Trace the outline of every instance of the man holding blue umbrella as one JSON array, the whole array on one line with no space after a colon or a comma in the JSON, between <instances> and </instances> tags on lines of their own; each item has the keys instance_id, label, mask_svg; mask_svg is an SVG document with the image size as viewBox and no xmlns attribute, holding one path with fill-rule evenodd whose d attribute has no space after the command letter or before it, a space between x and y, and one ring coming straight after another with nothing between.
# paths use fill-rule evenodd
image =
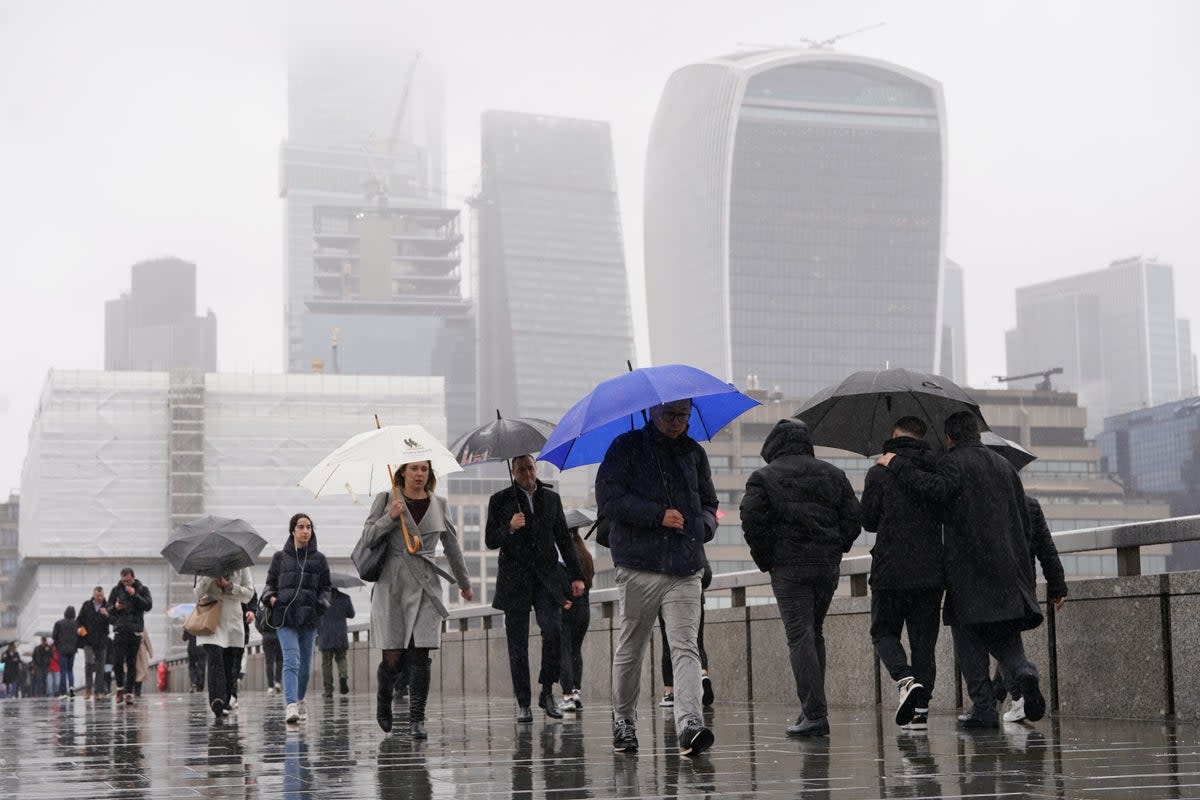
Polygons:
<instances>
[{"instance_id":1,"label":"man holding blue umbrella","mask_svg":"<svg viewBox=\"0 0 1200 800\"><path fill-rule=\"evenodd\" d=\"M717 502L706 453L687 432L693 409L690 398L652 406L646 426L617 436L607 450L596 477L596 494L599 515L608 524L608 536L619 588L622 625L613 663L614 751L637 752L635 717L643 660L660 611L665 622L675 680L675 719L681 755L697 755L714 743L713 732L703 725L701 671L697 644L701 599L701 577L705 563L704 544L715 535Z\"/></svg>"}]
</instances>

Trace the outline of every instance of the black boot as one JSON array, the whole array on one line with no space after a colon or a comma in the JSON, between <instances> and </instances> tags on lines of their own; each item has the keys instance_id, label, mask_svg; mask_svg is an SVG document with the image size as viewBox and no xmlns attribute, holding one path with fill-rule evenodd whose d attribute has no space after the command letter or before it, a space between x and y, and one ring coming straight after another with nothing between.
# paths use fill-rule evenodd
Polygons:
<instances>
[{"instance_id":1,"label":"black boot","mask_svg":"<svg viewBox=\"0 0 1200 800\"><path fill-rule=\"evenodd\" d=\"M409 719L410 734L413 739L427 739L427 733L424 726L426 705L431 679L431 662L428 656L410 658L410 686Z\"/></svg>"},{"instance_id":2,"label":"black boot","mask_svg":"<svg viewBox=\"0 0 1200 800\"><path fill-rule=\"evenodd\" d=\"M340 694L344 695L349 694L350 688L349 690L348 680L345 676L339 679L339 688Z\"/></svg>"},{"instance_id":3,"label":"black boot","mask_svg":"<svg viewBox=\"0 0 1200 800\"><path fill-rule=\"evenodd\" d=\"M386 733L391 731L393 726L392 703L393 687L395 680L395 672L389 668L385 662L381 662L377 669L377 704L376 711L377 721L381 729Z\"/></svg>"}]
</instances>

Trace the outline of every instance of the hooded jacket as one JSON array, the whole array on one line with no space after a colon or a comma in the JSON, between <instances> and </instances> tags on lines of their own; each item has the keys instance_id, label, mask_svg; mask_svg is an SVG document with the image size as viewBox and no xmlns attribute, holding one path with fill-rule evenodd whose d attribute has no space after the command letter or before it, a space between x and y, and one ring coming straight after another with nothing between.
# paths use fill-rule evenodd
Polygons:
<instances>
[{"instance_id":1,"label":"hooded jacket","mask_svg":"<svg viewBox=\"0 0 1200 800\"><path fill-rule=\"evenodd\" d=\"M755 562L763 572L782 566L798 568L800 579L819 579L836 578L841 557L860 534L860 507L845 473L836 467L816 458L807 424L797 420L785 419L779 421L768 435L760 452L767 465L758 469L748 479L740 510L743 532Z\"/></svg>"},{"instance_id":2,"label":"hooded jacket","mask_svg":"<svg viewBox=\"0 0 1200 800\"><path fill-rule=\"evenodd\" d=\"M315 627L330 603L331 585L330 571L325 556L317 549L317 538L314 532L306 546L298 551L290 532L282 549L273 554L264 589L261 595L263 606L268 612L268 626L278 629L282 627L297 628ZM271 606L271 597L276 598L275 603Z\"/></svg>"},{"instance_id":3,"label":"hooded jacket","mask_svg":"<svg viewBox=\"0 0 1200 800\"><path fill-rule=\"evenodd\" d=\"M320 651L348 650L349 642L347 620L355 617L355 610L350 596L335 588L331 590L329 607L321 617L319 625L317 646Z\"/></svg>"},{"instance_id":4,"label":"hooded jacket","mask_svg":"<svg viewBox=\"0 0 1200 800\"><path fill-rule=\"evenodd\" d=\"M613 440L597 473L595 487L599 516L609 519L609 544L614 564L632 569L675 575L687 575L700 572L706 563L703 545L715 535L717 502L707 455L697 442L685 433L674 440L662 434L651 421L642 428L622 434ZM686 521L683 531L662 526L664 514L671 508L678 510Z\"/></svg>"},{"instance_id":5,"label":"hooded jacket","mask_svg":"<svg viewBox=\"0 0 1200 800\"><path fill-rule=\"evenodd\" d=\"M57 650L62 657L73 657L78 649L78 640L76 614L73 606L68 606L64 613L64 617L56 622L53 628L52 636Z\"/></svg>"},{"instance_id":6,"label":"hooded jacket","mask_svg":"<svg viewBox=\"0 0 1200 800\"><path fill-rule=\"evenodd\" d=\"M881 465L874 465L867 473L861 502L863 528L877 534L872 551L870 585L877 590L938 589L944 587L942 529L936 506L920 494L901 485L896 475ZM909 437L896 437L884 443L884 452L902 454L912 459L915 465L932 470L934 462L932 449L925 441Z\"/></svg>"},{"instance_id":7,"label":"hooded jacket","mask_svg":"<svg viewBox=\"0 0 1200 800\"><path fill-rule=\"evenodd\" d=\"M119 580L110 593L108 604L112 630L115 635L126 634L140 634L144 629L144 614L152 609L153 604L149 588L135 578L131 585L134 590L132 594L128 593L124 584Z\"/></svg>"}]
</instances>

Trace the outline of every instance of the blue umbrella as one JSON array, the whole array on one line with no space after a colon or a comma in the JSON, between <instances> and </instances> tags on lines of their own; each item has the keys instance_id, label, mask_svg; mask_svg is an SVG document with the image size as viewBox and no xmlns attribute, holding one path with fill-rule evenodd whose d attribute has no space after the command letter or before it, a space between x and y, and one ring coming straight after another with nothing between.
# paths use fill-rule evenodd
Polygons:
<instances>
[{"instance_id":1,"label":"blue umbrella","mask_svg":"<svg viewBox=\"0 0 1200 800\"><path fill-rule=\"evenodd\" d=\"M612 441L622 433L642 427L645 423L643 412L654 405L691 398L693 404L688 433L692 438L709 440L733 419L760 403L710 374L694 367L676 364L634 370L603 382L566 412L543 447L539 459L565 469L601 462Z\"/></svg>"}]
</instances>

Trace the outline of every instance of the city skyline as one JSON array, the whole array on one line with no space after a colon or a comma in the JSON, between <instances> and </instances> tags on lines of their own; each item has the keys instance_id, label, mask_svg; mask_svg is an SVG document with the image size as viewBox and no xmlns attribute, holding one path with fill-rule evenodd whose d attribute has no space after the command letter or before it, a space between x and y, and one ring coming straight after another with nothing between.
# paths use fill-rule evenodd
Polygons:
<instances>
[{"instance_id":1,"label":"city skyline","mask_svg":"<svg viewBox=\"0 0 1200 800\"><path fill-rule=\"evenodd\" d=\"M1200 315L1200 249L1190 220L1200 192L1200 167L1190 145L1200 133L1200 110L1178 98L1200 95L1200 69L1184 33L1195 28L1197 8L1183 1L1142 8L1075 2L972 10L940 2L914 3L900 17L887 3L817 3L801 12L786 4L761 2L736 21L679 3L572 10L533 3L502 9L403 8L413 43L443 72L447 102L447 186L456 203L471 192L477 164L480 109L498 107L608 120L612 125L637 338L644 348L645 299L640 284L641 165L651 117L666 78L677 67L746 42L770 42L851 30L879 18L890 24L841 43L839 49L903 64L935 77L945 85L950 129L948 255L965 264L971 383L982 384L1003 370L1003 332L1013 321L1012 290L1021 283L1077 272L1139 251L1177 264L1182 317ZM16 3L0 14L0 67L25 79L4 84L5 185L0 203L14 233L9 253L12 264L34 264L0 315L5 340L37 342L14 353L0 402L0 444L9 455L0 466L0 480L15 486L40 382L48 369L100 365L102 311L94 298L114 296L124 287L129 263L171 252L202 266L197 296L221 316L222 367L232 371L277 371L282 364L278 148L287 128L282 2L237 9L243 24L230 27L219 7L179 9L138 2L62 15L42 4ZM550 37L525 29L522 9L539 15ZM79 120L101 120L85 137L78 136ZM614 40L631 57L613 61ZM82 197L105 199L82 210ZM377 5L359 15L389 13Z\"/></svg>"}]
</instances>

